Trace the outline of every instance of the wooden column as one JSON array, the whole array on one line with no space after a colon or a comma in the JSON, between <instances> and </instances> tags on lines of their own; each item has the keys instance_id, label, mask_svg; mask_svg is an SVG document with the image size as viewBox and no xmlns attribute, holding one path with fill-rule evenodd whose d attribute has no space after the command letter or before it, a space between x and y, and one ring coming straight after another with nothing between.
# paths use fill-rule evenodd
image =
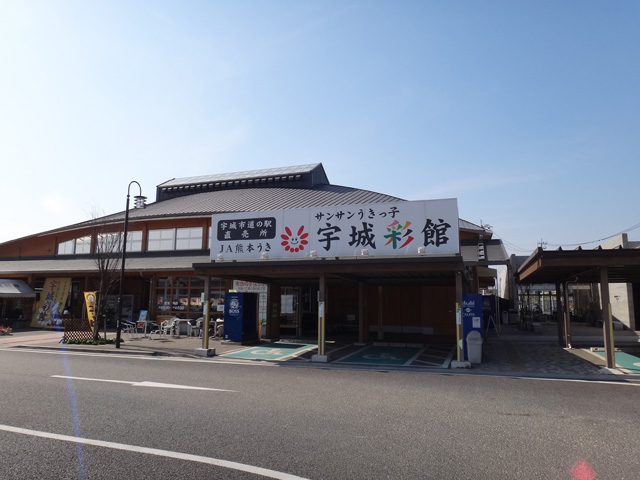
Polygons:
<instances>
[{"instance_id":1,"label":"wooden column","mask_svg":"<svg viewBox=\"0 0 640 480\"><path fill-rule=\"evenodd\" d=\"M211 316L210 314L211 306L210 298L211 294L211 287L210 276L206 275L204 278L204 316L202 324L202 348L208 351L209 345L209 324Z\"/></svg>"},{"instance_id":2,"label":"wooden column","mask_svg":"<svg viewBox=\"0 0 640 480\"><path fill-rule=\"evenodd\" d=\"M318 355L325 356L325 318L327 309L326 300L326 281L325 274L320 274L319 281L319 291L318 306L319 310L318 315Z\"/></svg>"},{"instance_id":3,"label":"wooden column","mask_svg":"<svg viewBox=\"0 0 640 480\"><path fill-rule=\"evenodd\" d=\"M384 317L383 312L384 302L383 296L384 290L382 286L378 286L378 340L382 341L384 338Z\"/></svg>"},{"instance_id":4,"label":"wooden column","mask_svg":"<svg viewBox=\"0 0 640 480\"><path fill-rule=\"evenodd\" d=\"M558 340L560 346L565 347L564 340L564 327L563 314L562 289L561 291L562 286L560 283L556 283L556 302L557 308L556 317L558 333Z\"/></svg>"},{"instance_id":5,"label":"wooden column","mask_svg":"<svg viewBox=\"0 0 640 480\"><path fill-rule=\"evenodd\" d=\"M464 359L463 335L462 322L462 313L461 313L463 298L462 272L458 271L455 278L456 286L456 303L455 307L456 325L456 341L457 361L461 363Z\"/></svg>"},{"instance_id":6,"label":"wooden column","mask_svg":"<svg viewBox=\"0 0 640 480\"><path fill-rule=\"evenodd\" d=\"M609 288L608 269L607 267L600 267L600 284L602 303L603 332L604 340L606 363L607 368L615 368L614 341Z\"/></svg>"},{"instance_id":7,"label":"wooden column","mask_svg":"<svg viewBox=\"0 0 640 480\"><path fill-rule=\"evenodd\" d=\"M478 268L479 267L475 266L472 269L472 280L471 293L473 293L478 294L480 289L479 288L479 279Z\"/></svg>"},{"instance_id":8,"label":"wooden column","mask_svg":"<svg viewBox=\"0 0 640 480\"><path fill-rule=\"evenodd\" d=\"M570 320L569 295L568 283L566 281L563 285L564 303L563 315L564 325L564 343L565 348L571 348Z\"/></svg>"},{"instance_id":9,"label":"wooden column","mask_svg":"<svg viewBox=\"0 0 640 480\"><path fill-rule=\"evenodd\" d=\"M365 336L364 327L365 294L364 283L359 281L358 288L358 335L358 341L362 344L364 341Z\"/></svg>"}]
</instances>

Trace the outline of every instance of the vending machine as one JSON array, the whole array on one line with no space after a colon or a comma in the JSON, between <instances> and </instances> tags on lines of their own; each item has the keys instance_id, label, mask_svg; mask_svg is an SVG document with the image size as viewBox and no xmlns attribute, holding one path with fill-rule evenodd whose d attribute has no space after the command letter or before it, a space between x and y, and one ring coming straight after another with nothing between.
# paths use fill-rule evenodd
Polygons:
<instances>
[{"instance_id":1,"label":"vending machine","mask_svg":"<svg viewBox=\"0 0 640 480\"><path fill-rule=\"evenodd\" d=\"M228 292L225 294L224 315L224 331L223 336L224 340L232 341L245 342L253 341L258 339L258 295L255 293L233 292Z\"/></svg>"}]
</instances>

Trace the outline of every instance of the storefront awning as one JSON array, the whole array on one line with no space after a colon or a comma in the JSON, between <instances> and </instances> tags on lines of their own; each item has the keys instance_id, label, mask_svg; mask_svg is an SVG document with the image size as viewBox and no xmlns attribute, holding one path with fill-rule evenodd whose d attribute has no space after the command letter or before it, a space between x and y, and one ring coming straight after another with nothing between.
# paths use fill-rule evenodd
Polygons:
<instances>
[{"instance_id":1,"label":"storefront awning","mask_svg":"<svg viewBox=\"0 0 640 480\"><path fill-rule=\"evenodd\" d=\"M21 280L15 279L0 279L0 297L4 298L27 297L35 297L36 295L35 291L25 282Z\"/></svg>"},{"instance_id":2,"label":"storefront awning","mask_svg":"<svg viewBox=\"0 0 640 480\"><path fill-rule=\"evenodd\" d=\"M389 284L424 283L455 283L455 273L464 270L464 264L461 255L442 256L435 255L431 256L354 258L287 260L232 261L197 263L193 265L196 274L225 278L251 281L259 283L301 284L317 282L320 275L325 275L327 280L371 283L380 285Z\"/></svg>"}]
</instances>

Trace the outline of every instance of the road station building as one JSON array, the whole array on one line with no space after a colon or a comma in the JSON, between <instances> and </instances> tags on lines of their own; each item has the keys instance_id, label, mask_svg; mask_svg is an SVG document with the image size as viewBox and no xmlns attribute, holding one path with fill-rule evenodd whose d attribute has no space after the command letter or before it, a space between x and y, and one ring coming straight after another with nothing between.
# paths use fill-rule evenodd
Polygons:
<instances>
[{"instance_id":1,"label":"road station building","mask_svg":"<svg viewBox=\"0 0 640 480\"><path fill-rule=\"evenodd\" d=\"M456 199L410 201L386 194L330 183L322 164L298 166L173 179L156 186L156 200L143 209L129 209L123 288L123 319L135 320L140 311L147 311L153 321L172 316L194 319L204 316L208 305L210 318L222 317L225 291L260 291L259 328L261 337L276 339L283 337L306 338L338 338L364 342L378 340L419 343L456 339L456 313L464 293L477 293L494 285L496 272L491 265L503 265L509 260L501 241L492 238L492 231L459 218ZM105 246L115 239L118 249L110 254L117 257L125 219L125 211L0 244L0 279L7 284L20 285L1 297L3 316L9 312L34 326L52 326L51 319L42 317L43 302L48 298L55 308L77 318L86 316L83 292L99 290L100 262ZM105 297L111 316L117 310L117 284Z\"/></svg>"}]
</instances>

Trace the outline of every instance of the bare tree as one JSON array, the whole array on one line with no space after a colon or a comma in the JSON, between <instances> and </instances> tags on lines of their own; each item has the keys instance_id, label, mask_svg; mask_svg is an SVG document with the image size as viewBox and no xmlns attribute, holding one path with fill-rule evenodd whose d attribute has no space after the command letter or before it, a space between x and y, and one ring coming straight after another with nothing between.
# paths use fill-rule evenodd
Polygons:
<instances>
[{"instance_id":1,"label":"bare tree","mask_svg":"<svg viewBox=\"0 0 640 480\"><path fill-rule=\"evenodd\" d=\"M98 339L99 335L101 319L106 319L107 307L107 297L114 292L119 281L119 275L121 258L123 233L119 231L113 232L113 226L96 224L92 233L92 238L95 239L94 255L94 260L98 270L98 276L95 280L95 287L97 291L96 318L94 325L94 340ZM95 219L100 217L100 211L95 206L91 216Z\"/></svg>"}]
</instances>

